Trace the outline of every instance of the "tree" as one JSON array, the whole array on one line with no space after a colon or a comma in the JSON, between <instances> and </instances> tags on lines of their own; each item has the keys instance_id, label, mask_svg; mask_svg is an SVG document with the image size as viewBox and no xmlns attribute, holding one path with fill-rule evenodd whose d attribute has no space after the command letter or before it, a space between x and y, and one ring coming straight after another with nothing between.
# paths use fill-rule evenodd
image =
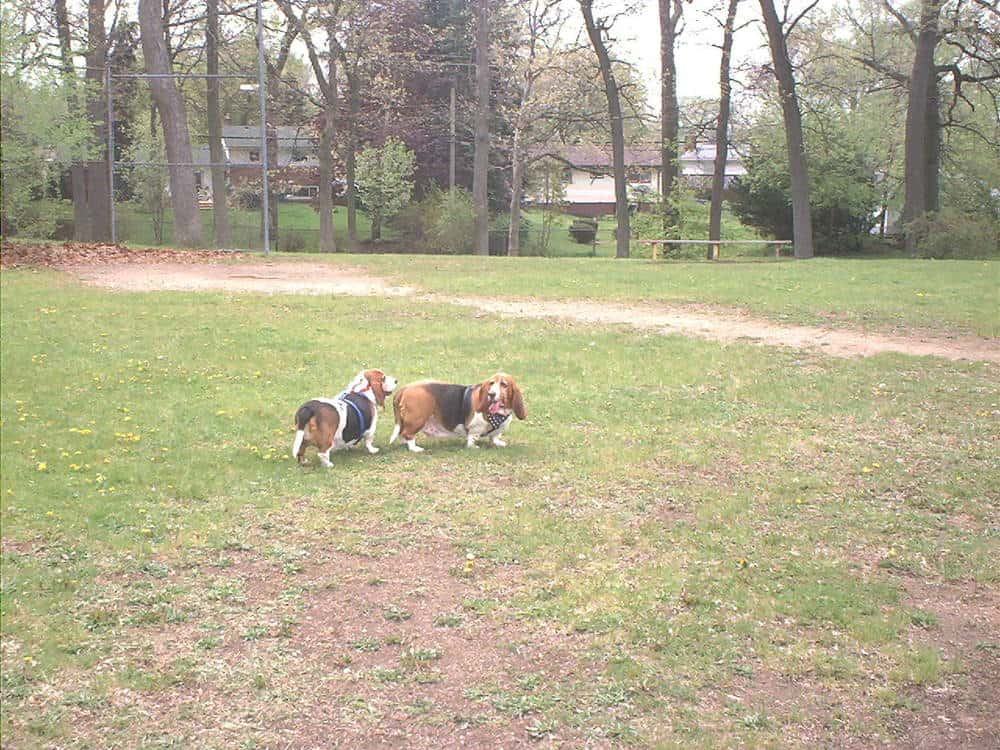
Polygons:
<instances>
[{"instance_id":1,"label":"tree","mask_svg":"<svg viewBox=\"0 0 1000 750\"><path fill-rule=\"evenodd\" d=\"M225 156L222 139L222 119L219 104L219 78L206 78L207 91L206 96L208 141L211 165L211 174L215 243L217 247L228 247L232 244L228 210L228 192L226 179ZM206 73L210 76L219 73L218 43L220 38L218 10L219 0L207 0L205 49L206 55Z\"/></svg>"},{"instance_id":2,"label":"tree","mask_svg":"<svg viewBox=\"0 0 1000 750\"><path fill-rule=\"evenodd\" d=\"M10 23L5 8L0 17L0 43L7 59L0 63L0 139L3 145L3 168L0 172L0 235L20 234L49 237L56 228L56 221L38 198L51 195L58 184L61 170L88 157L92 142L92 128L75 103L73 89L60 85L64 75L34 70L28 76L24 67L13 64L24 41Z\"/></svg>"},{"instance_id":3,"label":"tree","mask_svg":"<svg viewBox=\"0 0 1000 750\"><path fill-rule=\"evenodd\" d=\"M490 73L489 68L489 29L488 0L477 0L476 43L476 83L477 103L475 123L475 138L473 178L473 198L477 213L476 234L476 254L489 255L489 217L487 184L488 176L490 139L489 124Z\"/></svg>"},{"instance_id":4,"label":"tree","mask_svg":"<svg viewBox=\"0 0 1000 750\"><path fill-rule=\"evenodd\" d=\"M399 139L391 138L380 148L366 148L359 154L357 162L357 185L359 194L371 217L371 237L372 241L380 239L382 222L393 216L410 201L413 190L412 178L415 166L415 155Z\"/></svg>"},{"instance_id":5,"label":"tree","mask_svg":"<svg viewBox=\"0 0 1000 750\"><path fill-rule=\"evenodd\" d=\"M772 0L760 0L771 53L774 75L777 80L782 109L791 183L791 199L793 219L793 240L795 257L801 259L811 258L814 254L810 207L810 188L802 126L802 118L795 90L795 79L786 44L787 36L807 11L816 5L815 1L790 24L779 20Z\"/></svg>"},{"instance_id":6,"label":"tree","mask_svg":"<svg viewBox=\"0 0 1000 750\"><path fill-rule=\"evenodd\" d=\"M612 146L612 155L616 202L616 257L623 258L629 257L629 247L630 235L627 186L624 152L624 135L622 109L618 83L615 78L606 38L613 21L606 17L595 19L593 11L593 0L578 0L581 8L588 36L597 58L607 99L608 115Z\"/></svg>"},{"instance_id":7,"label":"tree","mask_svg":"<svg viewBox=\"0 0 1000 750\"><path fill-rule=\"evenodd\" d=\"M678 134L679 130L679 109L677 95L677 75L675 59L675 49L676 41L682 30L681 23L683 8L681 0L659 0L661 87L661 189L663 213L663 227L665 231L676 223L676 216L671 207L670 198L678 174L679 156Z\"/></svg>"},{"instance_id":8,"label":"tree","mask_svg":"<svg viewBox=\"0 0 1000 750\"><path fill-rule=\"evenodd\" d=\"M528 0L516 7L520 14L521 37L519 45L518 66L519 87L518 100L513 113L513 133L510 151L511 179L511 194L509 208L508 255L515 256L520 255L520 211L524 190L526 164L530 163L530 155L526 153L527 148L540 146L554 136L562 106L561 88L553 76L545 77L557 56L558 35L556 31L564 20L559 11L559 0Z\"/></svg>"},{"instance_id":9,"label":"tree","mask_svg":"<svg viewBox=\"0 0 1000 750\"><path fill-rule=\"evenodd\" d=\"M322 109L320 117L320 138L318 148L319 180L320 251L325 252L336 252L336 243L333 231L333 197L332 193L333 165L332 151L337 115L337 77L336 58L338 47L336 39L337 27L341 20L339 16L342 4L339 0L329 5L321 19L297 18L290 2L282 2L281 7L291 26L295 27L306 45L309 58L322 97ZM325 70L313 40L310 27L314 22L324 27L327 44Z\"/></svg>"},{"instance_id":10,"label":"tree","mask_svg":"<svg viewBox=\"0 0 1000 750\"><path fill-rule=\"evenodd\" d=\"M192 162L192 154L184 100L171 77L150 78L150 88L163 128L165 147L168 159L173 165L169 167L171 196L174 209L175 238L181 245L196 246L201 245L201 219L198 213L196 187ZM166 41L162 16L162 4L156 0L139 0L139 18L143 55L147 73L164 77L172 72Z\"/></svg>"},{"instance_id":11,"label":"tree","mask_svg":"<svg viewBox=\"0 0 1000 750\"><path fill-rule=\"evenodd\" d=\"M726 165L728 160L729 130L731 91L730 65L736 15L739 0L728 0L728 7L723 25L723 41L721 47L720 76L720 94L718 114L715 133L715 150L711 196L709 227L709 240L721 241L721 224ZM708 256L712 260L717 246L709 245Z\"/></svg>"},{"instance_id":12,"label":"tree","mask_svg":"<svg viewBox=\"0 0 1000 750\"><path fill-rule=\"evenodd\" d=\"M876 74L882 87L904 92L906 104L904 150L904 231L909 252L916 252L915 240L905 226L939 209L943 167L960 155L954 149L949 154L949 141L965 143L965 138L950 139L951 132L973 135L989 156L977 152L974 162L1000 158L1000 142L995 131L1000 117L1000 90L1000 11L995 0L921 0L917 5L901 9L886 1L861 7L861 15L847 15L857 35L847 54ZM912 54L907 60L894 43L898 37L912 44ZM983 129L980 119L982 111L989 111L992 124ZM977 107L977 92L986 94Z\"/></svg>"}]
</instances>

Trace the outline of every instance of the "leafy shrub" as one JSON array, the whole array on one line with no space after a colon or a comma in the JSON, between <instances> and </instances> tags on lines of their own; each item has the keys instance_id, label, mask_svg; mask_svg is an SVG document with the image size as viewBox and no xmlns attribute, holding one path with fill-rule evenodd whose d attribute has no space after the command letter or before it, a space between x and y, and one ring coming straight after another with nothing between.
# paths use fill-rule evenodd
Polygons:
<instances>
[{"instance_id":1,"label":"leafy shrub","mask_svg":"<svg viewBox=\"0 0 1000 750\"><path fill-rule=\"evenodd\" d=\"M504 254L508 252L510 220L509 212L499 213L490 223L490 248L491 254ZM535 244L530 243L533 227L529 218L522 212L519 217L519 254L523 256L528 255L541 255L540 248Z\"/></svg>"},{"instance_id":2,"label":"leafy shrub","mask_svg":"<svg viewBox=\"0 0 1000 750\"><path fill-rule=\"evenodd\" d=\"M476 216L471 195L468 191L456 187L453 195L436 187L430 190L423 200L409 205L397 212L392 221L392 225L411 246L429 253L455 254L470 253L475 250L475 230Z\"/></svg>"},{"instance_id":3,"label":"leafy shrub","mask_svg":"<svg viewBox=\"0 0 1000 750\"><path fill-rule=\"evenodd\" d=\"M260 180L248 180L238 185L234 191L233 199L237 207L244 210L259 210L262 205L262 184Z\"/></svg>"},{"instance_id":4,"label":"leafy shrub","mask_svg":"<svg viewBox=\"0 0 1000 750\"><path fill-rule=\"evenodd\" d=\"M442 191L431 215L431 220L427 237L431 251L452 254L471 253L475 250L476 232L476 213L471 194L467 191L456 188L453 195Z\"/></svg>"},{"instance_id":5,"label":"leafy shrub","mask_svg":"<svg viewBox=\"0 0 1000 750\"><path fill-rule=\"evenodd\" d=\"M951 209L947 209L928 214L909 223L905 230L916 237L917 256L927 258L976 258L1000 256L1000 222L988 215L978 216Z\"/></svg>"}]
</instances>

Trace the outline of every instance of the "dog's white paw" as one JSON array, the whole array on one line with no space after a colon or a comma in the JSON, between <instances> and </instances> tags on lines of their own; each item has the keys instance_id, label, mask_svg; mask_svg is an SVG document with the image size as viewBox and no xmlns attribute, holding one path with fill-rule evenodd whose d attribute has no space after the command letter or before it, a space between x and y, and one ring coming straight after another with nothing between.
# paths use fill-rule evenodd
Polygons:
<instances>
[{"instance_id":1,"label":"dog's white paw","mask_svg":"<svg viewBox=\"0 0 1000 750\"><path fill-rule=\"evenodd\" d=\"M492 439L492 443L494 446L502 448L507 446L507 442L498 437Z\"/></svg>"},{"instance_id":2,"label":"dog's white paw","mask_svg":"<svg viewBox=\"0 0 1000 750\"><path fill-rule=\"evenodd\" d=\"M369 453L370 454L376 454L380 452L380 448L373 446L366 446Z\"/></svg>"}]
</instances>

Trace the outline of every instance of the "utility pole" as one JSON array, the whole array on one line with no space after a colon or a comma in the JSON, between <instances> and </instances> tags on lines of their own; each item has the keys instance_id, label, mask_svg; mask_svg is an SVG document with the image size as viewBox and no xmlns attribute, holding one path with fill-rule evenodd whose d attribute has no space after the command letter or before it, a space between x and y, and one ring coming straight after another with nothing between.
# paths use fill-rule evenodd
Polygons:
<instances>
[{"instance_id":1,"label":"utility pole","mask_svg":"<svg viewBox=\"0 0 1000 750\"><path fill-rule=\"evenodd\" d=\"M449 153L449 196L453 196L455 187L456 153L456 85L454 79L451 84L450 97L450 130Z\"/></svg>"}]
</instances>

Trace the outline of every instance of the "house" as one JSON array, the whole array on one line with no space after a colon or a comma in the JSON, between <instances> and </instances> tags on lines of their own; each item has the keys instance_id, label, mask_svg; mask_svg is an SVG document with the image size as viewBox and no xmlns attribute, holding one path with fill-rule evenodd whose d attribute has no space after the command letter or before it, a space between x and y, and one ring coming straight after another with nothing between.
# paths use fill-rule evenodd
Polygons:
<instances>
[{"instance_id":1,"label":"house","mask_svg":"<svg viewBox=\"0 0 1000 750\"><path fill-rule=\"evenodd\" d=\"M610 145L584 145L568 145L557 155L568 163L563 172L564 206L567 213L582 216L595 216L615 213L615 198ZM625 149L625 160L630 191L659 194L661 186L661 154L657 146L632 146ZM709 187L714 172L715 144L704 143L686 151L680 156L680 175L688 182L699 188ZM739 155L730 148L725 169L725 179L727 184L735 177L746 174L746 170ZM543 202L544 198L540 193L531 197L535 202Z\"/></svg>"},{"instance_id":2,"label":"house","mask_svg":"<svg viewBox=\"0 0 1000 750\"><path fill-rule=\"evenodd\" d=\"M268 163L270 179L281 194L309 199L319 193L319 164L317 150L317 137L304 126L282 126L269 128L268 138L276 140L276 148L272 142L269 157L276 163ZM230 183L235 185L260 178L261 142L259 126L239 126L225 125L222 130L229 168Z\"/></svg>"}]
</instances>

